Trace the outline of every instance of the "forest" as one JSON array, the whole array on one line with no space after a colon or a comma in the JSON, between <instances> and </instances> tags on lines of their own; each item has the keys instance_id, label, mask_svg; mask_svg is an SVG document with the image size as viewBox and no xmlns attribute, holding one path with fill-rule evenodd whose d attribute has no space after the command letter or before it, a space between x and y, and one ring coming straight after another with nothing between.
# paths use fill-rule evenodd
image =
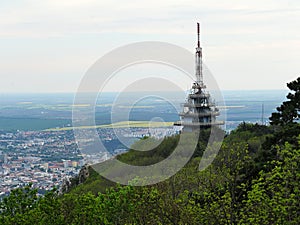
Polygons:
<instances>
[{"instance_id":1,"label":"forest","mask_svg":"<svg viewBox=\"0 0 300 225\"><path fill-rule=\"evenodd\" d=\"M10 195L4 198L0 204L0 224L261 224L300 224L300 218L300 107L300 77L287 84L290 91L286 99L270 117L270 125L242 123L234 130L230 134L226 134L219 151L211 165L204 170L198 170L200 160L208 142L210 129L202 130L196 150L193 156L185 166L180 171L170 178L162 182L146 186L122 185L114 183L102 177L91 167L87 168L89 176L83 180L80 176L72 178L69 186L61 191L54 189L42 197L37 197L37 191L29 186L13 190ZM177 145L179 136L165 137L156 148L147 152L142 152L131 150L118 156L118 160L134 165L149 165L162 160L171 153Z\"/></svg>"}]
</instances>

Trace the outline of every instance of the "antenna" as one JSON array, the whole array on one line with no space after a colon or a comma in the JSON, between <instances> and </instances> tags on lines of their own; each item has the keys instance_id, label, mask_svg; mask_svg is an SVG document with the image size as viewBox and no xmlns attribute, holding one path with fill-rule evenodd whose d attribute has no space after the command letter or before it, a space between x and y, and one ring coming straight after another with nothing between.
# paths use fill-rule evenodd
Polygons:
<instances>
[{"instance_id":1,"label":"antenna","mask_svg":"<svg viewBox=\"0 0 300 225\"><path fill-rule=\"evenodd\" d=\"M196 61L196 83L200 85L201 88L205 88L205 86L203 82L202 64L202 48L200 46L200 23L197 23L197 40L196 55L195 63Z\"/></svg>"},{"instance_id":2,"label":"antenna","mask_svg":"<svg viewBox=\"0 0 300 225\"><path fill-rule=\"evenodd\" d=\"M200 25L201 24L197 23L197 29L198 43L197 41L198 45L197 43L198 48L200 48Z\"/></svg>"},{"instance_id":3,"label":"antenna","mask_svg":"<svg viewBox=\"0 0 300 225\"><path fill-rule=\"evenodd\" d=\"M264 125L264 103L262 103L262 111L261 120L261 124Z\"/></svg>"},{"instance_id":4,"label":"antenna","mask_svg":"<svg viewBox=\"0 0 300 225\"><path fill-rule=\"evenodd\" d=\"M263 102L261 105L261 125L264 125L264 120L265 106Z\"/></svg>"}]
</instances>

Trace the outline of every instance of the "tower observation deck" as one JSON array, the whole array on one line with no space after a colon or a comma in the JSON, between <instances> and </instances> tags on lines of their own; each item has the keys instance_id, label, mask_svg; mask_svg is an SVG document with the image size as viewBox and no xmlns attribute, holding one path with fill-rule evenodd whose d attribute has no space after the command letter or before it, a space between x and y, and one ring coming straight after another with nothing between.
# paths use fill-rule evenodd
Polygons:
<instances>
[{"instance_id":1,"label":"tower observation deck","mask_svg":"<svg viewBox=\"0 0 300 225\"><path fill-rule=\"evenodd\" d=\"M197 22L197 35L198 39L197 44L195 58L195 71L196 79L193 83L187 98L186 102L182 104L183 110L179 115L181 120L174 123L175 126L183 126L183 131L188 131L186 132L197 130L201 128L208 128L214 125L223 125L225 121L217 121L217 117L220 113L214 102L211 99L210 94L206 91L206 87L203 81L202 58L202 49L200 45L200 26Z\"/></svg>"}]
</instances>

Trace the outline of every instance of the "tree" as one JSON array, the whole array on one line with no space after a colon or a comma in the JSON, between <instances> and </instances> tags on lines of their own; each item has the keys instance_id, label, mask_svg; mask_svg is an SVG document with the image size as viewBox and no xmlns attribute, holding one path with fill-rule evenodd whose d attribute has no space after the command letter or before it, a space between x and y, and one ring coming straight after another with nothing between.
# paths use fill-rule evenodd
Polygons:
<instances>
[{"instance_id":1,"label":"tree","mask_svg":"<svg viewBox=\"0 0 300 225\"><path fill-rule=\"evenodd\" d=\"M1 200L0 207L2 216L11 215L9 216L14 216L18 214L22 214L27 212L36 207L37 199L38 199L37 194L37 189L33 189L31 188L32 184L29 184L23 188L19 188L12 190L9 196L4 198L2 202Z\"/></svg>"},{"instance_id":2,"label":"tree","mask_svg":"<svg viewBox=\"0 0 300 225\"><path fill-rule=\"evenodd\" d=\"M241 214L240 224L299 224L300 218L300 214L299 210L300 206L300 191L299 187L300 177L300 149L295 149L289 144L287 143L282 149L278 149L278 160L274 160L270 162L273 168L271 171L267 172L262 170L259 175L258 179L253 180L252 184L252 188L247 194L247 198L244 202L244 207Z\"/></svg>"},{"instance_id":3,"label":"tree","mask_svg":"<svg viewBox=\"0 0 300 225\"><path fill-rule=\"evenodd\" d=\"M272 116L268 119L270 119L270 124L274 126L275 131L274 136L268 137L263 145L262 151L260 152L259 161L263 163L276 159L277 155L277 149L275 145L284 146L286 142L290 143L296 148L300 147L297 139L300 133L300 125L299 121L300 117L300 76L294 81L288 83L287 86L291 91L287 96L288 100L282 103L281 106L277 107L277 112L272 113Z\"/></svg>"},{"instance_id":4,"label":"tree","mask_svg":"<svg viewBox=\"0 0 300 225\"><path fill-rule=\"evenodd\" d=\"M287 96L288 101L283 102L281 106L276 108L278 112L272 113L272 115L270 118L270 124L273 125L285 125L293 123L295 123L299 120L300 116L300 78L299 76L296 80L291 82L287 84L287 87L293 92L290 92Z\"/></svg>"}]
</instances>

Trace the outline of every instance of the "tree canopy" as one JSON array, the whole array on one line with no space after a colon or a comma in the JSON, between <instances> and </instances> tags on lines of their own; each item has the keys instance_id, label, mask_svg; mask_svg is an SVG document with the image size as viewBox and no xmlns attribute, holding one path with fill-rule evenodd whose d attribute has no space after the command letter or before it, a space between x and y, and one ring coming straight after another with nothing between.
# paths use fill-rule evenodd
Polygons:
<instances>
[{"instance_id":1,"label":"tree canopy","mask_svg":"<svg viewBox=\"0 0 300 225\"><path fill-rule=\"evenodd\" d=\"M300 117L300 77L297 78L297 79L287 84L287 86L290 90L291 92L286 96L288 100L282 103L281 106L277 107L277 112L272 113L272 115L270 118L270 124L273 125L285 125L298 122Z\"/></svg>"}]
</instances>

